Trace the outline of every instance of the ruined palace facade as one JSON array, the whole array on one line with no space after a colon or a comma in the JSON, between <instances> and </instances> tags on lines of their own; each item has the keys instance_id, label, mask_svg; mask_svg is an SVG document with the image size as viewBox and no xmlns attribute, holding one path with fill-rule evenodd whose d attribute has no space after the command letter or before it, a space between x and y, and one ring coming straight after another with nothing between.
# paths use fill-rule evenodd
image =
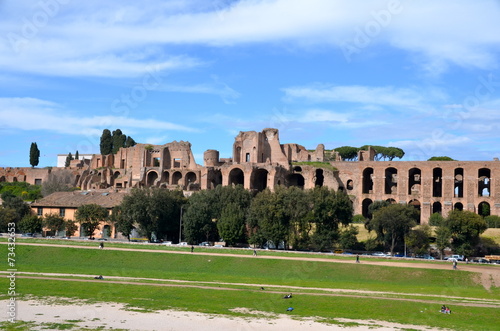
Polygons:
<instances>
[{"instance_id":1,"label":"ruined palace facade","mask_svg":"<svg viewBox=\"0 0 500 331\"><path fill-rule=\"evenodd\" d=\"M235 139L231 158L220 158L218 150L208 150L204 153L203 166L196 163L189 142L173 142L162 145L139 144L133 147L120 149L117 154L105 155L94 155L89 162L74 160L69 169L0 168L0 181L26 181L39 184L48 178L51 171L65 171L73 176L72 182L83 190L107 189L124 190L134 187L147 187L151 186L182 190L189 192L214 188L218 185L243 185L247 190L259 191L268 188L272 190L279 185L300 187L306 189L322 186L345 191L353 201L355 214L367 215L368 206L375 201L380 200L413 205L421 211L421 223L425 223L433 212L438 212L445 216L453 209L467 210L482 214L500 215L500 163L497 159L490 161L374 161L375 152L371 150L359 152L357 162L342 161L338 155L334 162L325 162L325 149L321 143L313 152L297 144L280 144L278 129L265 129L261 132L249 131L239 133Z\"/></svg>"}]
</instances>

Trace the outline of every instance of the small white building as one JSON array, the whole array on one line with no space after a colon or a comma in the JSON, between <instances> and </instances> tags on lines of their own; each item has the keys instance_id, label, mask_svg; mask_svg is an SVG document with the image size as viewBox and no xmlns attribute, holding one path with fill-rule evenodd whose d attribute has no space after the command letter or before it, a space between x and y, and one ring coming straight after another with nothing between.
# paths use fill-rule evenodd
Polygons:
<instances>
[{"instance_id":1,"label":"small white building","mask_svg":"<svg viewBox=\"0 0 500 331\"><path fill-rule=\"evenodd\" d=\"M57 167L64 167L65 165L66 159L68 155L69 154L58 154L57 157ZM94 154L79 154L78 160L91 160ZM75 156L72 152L73 158L75 157Z\"/></svg>"}]
</instances>

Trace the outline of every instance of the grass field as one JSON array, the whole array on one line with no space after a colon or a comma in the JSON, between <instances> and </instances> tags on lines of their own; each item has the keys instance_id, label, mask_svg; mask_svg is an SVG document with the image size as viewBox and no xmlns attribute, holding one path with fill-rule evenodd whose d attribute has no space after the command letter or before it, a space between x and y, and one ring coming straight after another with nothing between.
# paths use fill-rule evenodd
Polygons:
<instances>
[{"instance_id":1,"label":"grass field","mask_svg":"<svg viewBox=\"0 0 500 331\"><path fill-rule=\"evenodd\" d=\"M230 310L239 307L271 313L282 313L290 304L295 307L293 314L299 317L314 316L327 322L339 317L366 320L372 319L461 330L494 330L498 327L500 308L500 288L494 286L488 290L478 283L476 275L470 272L432 269L432 264L426 269L326 262L313 259L306 261L229 256L163 253L158 246L149 252L135 251L84 249L73 247L52 247L16 245L16 266L19 273L63 273L48 280L21 278L30 275L20 274L17 280L17 291L20 296L55 297L122 303L143 310L175 309L228 315L243 315ZM452 306L454 313L452 318L437 312L443 303ZM93 275L104 274L105 280L98 282L78 282L74 280L93 280ZM282 299L282 293L294 292L294 297L290 301ZM2 276L0 286L8 287L8 280ZM126 280L128 284L113 283L117 279ZM2 250L7 257L7 245L1 245ZM146 246L121 244L129 248ZM332 289L344 289L344 293L332 292ZM491 307L482 307L478 305L488 302ZM167 280L181 280L173 285ZM77 277L70 274L89 275ZM265 291L260 290L261 285L265 287ZM248 255L249 251L239 250ZM369 293L359 291L378 291ZM6 298L5 293L0 298ZM196 287L202 285L207 288Z\"/></svg>"}]
</instances>

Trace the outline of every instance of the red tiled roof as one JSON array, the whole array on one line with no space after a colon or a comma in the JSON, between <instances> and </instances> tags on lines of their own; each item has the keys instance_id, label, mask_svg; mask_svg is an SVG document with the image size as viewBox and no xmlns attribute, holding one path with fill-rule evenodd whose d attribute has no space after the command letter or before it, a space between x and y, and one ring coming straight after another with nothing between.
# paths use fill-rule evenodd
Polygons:
<instances>
[{"instance_id":1,"label":"red tiled roof","mask_svg":"<svg viewBox=\"0 0 500 331\"><path fill-rule=\"evenodd\" d=\"M82 205L91 204L96 204L106 208L111 208L118 205L122 202L125 193L113 192L85 191L75 191L73 192L56 192L36 201L31 204L32 207L58 207L77 208Z\"/></svg>"}]
</instances>

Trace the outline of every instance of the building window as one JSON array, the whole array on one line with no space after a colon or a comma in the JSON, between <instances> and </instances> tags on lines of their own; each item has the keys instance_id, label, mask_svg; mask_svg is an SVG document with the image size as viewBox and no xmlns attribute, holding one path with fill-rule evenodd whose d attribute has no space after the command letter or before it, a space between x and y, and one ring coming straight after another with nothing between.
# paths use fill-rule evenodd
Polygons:
<instances>
[{"instance_id":1,"label":"building window","mask_svg":"<svg viewBox=\"0 0 500 331\"><path fill-rule=\"evenodd\" d=\"M37 215L39 216L43 216L43 209L42 207L38 207L37 210Z\"/></svg>"},{"instance_id":2,"label":"building window","mask_svg":"<svg viewBox=\"0 0 500 331\"><path fill-rule=\"evenodd\" d=\"M65 208L60 208L59 212L59 216L61 217L65 217Z\"/></svg>"}]
</instances>

